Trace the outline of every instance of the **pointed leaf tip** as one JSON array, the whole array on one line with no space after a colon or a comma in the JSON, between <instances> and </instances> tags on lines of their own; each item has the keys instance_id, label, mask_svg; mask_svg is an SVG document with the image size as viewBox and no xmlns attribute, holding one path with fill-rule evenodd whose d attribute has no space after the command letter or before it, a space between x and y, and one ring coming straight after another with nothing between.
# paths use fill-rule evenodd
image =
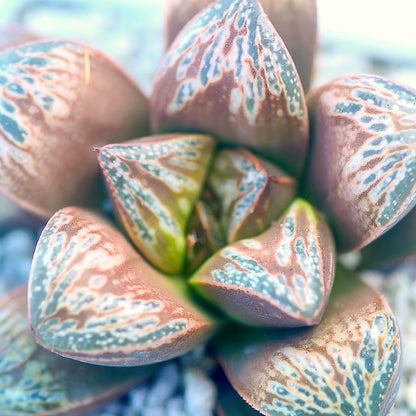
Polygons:
<instances>
[{"instance_id":1,"label":"pointed leaf tip","mask_svg":"<svg viewBox=\"0 0 416 416\"><path fill-rule=\"evenodd\" d=\"M398 393L401 370L401 342L397 322L385 300L381 295L361 282L348 272L338 269L329 305L322 322L318 326L310 328L278 330L227 329L216 338L216 347L221 364L234 387L240 395L263 415L274 416L309 416L329 414L334 415L369 415L386 416L390 415Z\"/></svg>"},{"instance_id":2,"label":"pointed leaf tip","mask_svg":"<svg viewBox=\"0 0 416 416\"><path fill-rule=\"evenodd\" d=\"M305 201L297 198L277 222L263 233L256 237L239 241L224 248L208 260L192 277L191 283L201 295L218 306L235 320L251 325L289 327L319 324L327 304L333 283L335 260L335 249L331 231L322 217Z\"/></svg>"},{"instance_id":3,"label":"pointed leaf tip","mask_svg":"<svg viewBox=\"0 0 416 416\"><path fill-rule=\"evenodd\" d=\"M310 84L312 77L314 56L317 48L317 13L316 0L291 0L287 1L265 0L260 0L260 2L273 25L283 40L294 61L305 91L309 89ZM167 48L172 43L179 32L189 20L204 8L210 5L211 0L189 0L185 2L172 0L166 2L165 20L164 22L165 44Z\"/></svg>"},{"instance_id":4,"label":"pointed leaf tip","mask_svg":"<svg viewBox=\"0 0 416 416\"><path fill-rule=\"evenodd\" d=\"M89 211L78 208L65 208L54 215L46 226L38 242L32 266L29 288L29 308L31 325L37 340L43 347L67 357L91 363L113 366L143 365L166 360L181 355L208 339L217 327L216 323L201 310L166 277L147 264L120 233L104 220Z\"/></svg>"},{"instance_id":5,"label":"pointed leaf tip","mask_svg":"<svg viewBox=\"0 0 416 416\"><path fill-rule=\"evenodd\" d=\"M216 155L208 180L208 184L219 201L221 206L221 222L229 243L246 238L254 237L267 229L279 216L295 197L297 188L297 181L273 164L245 149L223 150Z\"/></svg>"},{"instance_id":6,"label":"pointed leaf tip","mask_svg":"<svg viewBox=\"0 0 416 416\"><path fill-rule=\"evenodd\" d=\"M291 58L280 37L257 1L245 0L237 2L229 0L219 0L194 17L182 31L170 48L155 77L151 101L151 124L155 132L189 129L196 131L205 131L219 137L223 142L246 146L280 162L284 168L293 174L299 175L302 169L308 145L308 118L302 86Z\"/></svg>"},{"instance_id":7,"label":"pointed leaf tip","mask_svg":"<svg viewBox=\"0 0 416 416\"><path fill-rule=\"evenodd\" d=\"M108 145L100 149L98 158L113 199L116 211L125 229L134 243L145 257L156 267L167 273L174 274L182 272L186 254L186 227L197 200L202 190L210 164L215 145L215 140L211 136L201 135L182 134L180 135L165 135L148 137L121 144Z\"/></svg>"}]
</instances>

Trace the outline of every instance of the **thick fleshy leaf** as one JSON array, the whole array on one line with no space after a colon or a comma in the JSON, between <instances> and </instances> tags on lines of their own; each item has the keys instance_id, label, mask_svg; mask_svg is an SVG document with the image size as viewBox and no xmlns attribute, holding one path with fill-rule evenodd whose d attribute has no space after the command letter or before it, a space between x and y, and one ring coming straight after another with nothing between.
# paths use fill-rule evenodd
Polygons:
<instances>
[{"instance_id":1,"label":"thick fleshy leaf","mask_svg":"<svg viewBox=\"0 0 416 416\"><path fill-rule=\"evenodd\" d=\"M416 208L413 208L404 218L388 231L365 247L361 251L361 260L359 266L362 269L389 267L396 266L398 263L412 260L416 258Z\"/></svg>"},{"instance_id":2,"label":"thick fleshy leaf","mask_svg":"<svg viewBox=\"0 0 416 416\"><path fill-rule=\"evenodd\" d=\"M316 0L260 0L265 12L281 37L294 61L305 91L307 91L309 87L312 75L313 60L317 42L317 19ZM213 0L167 0L166 7L164 27L165 33L165 44L169 46L182 28L192 17L210 4Z\"/></svg>"},{"instance_id":3,"label":"thick fleshy leaf","mask_svg":"<svg viewBox=\"0 0 416 416\"><path fill-rule=\"evenodd\" d=\"M257 0L219 0L196 16L185 27L170 48L155 77L151 101L151 120L153 131L191 130L206 131L215 135L225 142L246 146L280 162L288 171L298 175L302 168L308 144L308 117L302 87L292 60L284 44Z\"/></svg>"},{"instance_id":4,"label":"thick fleshy leaf","mask_svg":"<svg viewBox=\"0 0 416 416\"><path fill-rule=\"evenodd\" d=\"M298 199L292 204L281 218L269 229L257 237L239 241L222 249L204 264L192 277L191 283L200 294L217 305L231 317L246 324L285 327L291 327L317 324L321 319L326 307L333 283L335 250L331 233L323 218L305 201Z\"/></svg>"},{"instance_id":5,"label":"thick fleshy leaf","mask_svg":"<svg viewBox=\"0 0 416 416\"><path fill-rule=\"evenodd\" d=\"M142 365L169 359L182 354L207 340L217 325L187 297L186 288L164 276L149 266L122 235L108 223L88 211L78 208L66 208L53 215L42 233L35 252L29 286L29 308L31 325L38 343L48 349L64 356L92 363L114 366Z\"/></svg>"},{"instance_id":6,"label":"thick fleshy leaf","mask_svg":"<svg viewBox=\"0 0 416 416\"><path fill-rule=\"evenodd\" d=\"M149 137L121 144L108 145L99 150L98 158L114 201L116 210L131 239L145 257L156 267L168 273L180 273L183 269L186 253L186 227L197 200L202 190L215 146L213 137L202 135L182 135L166 135Z\"/></svg>"},{"instance_id":7,"label":"thick fleshy leaf","mask_svg":"<svg viewBox=\"0 0 416 416\"><path fill-rule=\"evenodd\" d=\"M396 320L385 300L381 295L344 271L337 271L333 293L326 313L320 325L312 328L266 331L228 328L218 339L217 346L221 363L230 381L243 398L263 414L271 416L362 415L387 416L391 412L399 387L401 361L401 348L399 330Z\"/></svg>"},{"instance_id":8,"label":"thick fleshy leaf","mask_svg":"<svg viewBox=\"0 0 416 416\"><path fill-rule=\"evenodd\" d=\"M216 207L216 202L213 198L211 192L205 191L203 197L198 200L193 213L188 224L187 237L187 251L186 274L191 274L206 260L212 255L226 244L219 222Z\"/></svg>"},{"instance_id":9,"label":"thick fleshy leaf","mask_svg":"<svg viewBox=\"0 0 416 416\"><path fill-rule=\"evenodd\" d=\"M25 286L15 290L0 300L0 415L5 416L21 416L32 415L43 416L66 415L71 416L80 415L127 391L135 385L147 378L154 370L156 366L145 366L138 368L110 368L77 362L59 356L41 348L36 344L30 331L27 316L27 291Z\"/></svg>"},{"instance_id":10,"label":"thick fleshy leaf","mask_svg":"<svg viewBox=\"0 0 416 416\"><path fill-rule=\"evenodd\" d=\"M123 71L100 52L88 45L73 41L41 41L4 51L0 56L0 191L26 208L39 215L48 217L58 209L70 204L81 204L92 201L97 196L99 169L92 147L147 134L148 130L148 101L138 87Z\"/></svg>"},{"instance_id":11,"label":"thick fleshy leaf","mask_svg":"<svg viewBox=\"0 0 416 416\"><path fill-rule=\"evenodd\" d=\"M297 188L297 182L276 166L244 149L238 150L223 150L216 156L211 173L208 179L208 184L221 202L221 223L226 234L228 243L245 238L256 236L271 226L272 221L276 220L283 211L295 197Z\"/></svg>"},{"instance_id":12,"label":"thick fleshy leaf","mask_svg":"<svg viewBox=\"0 0 416 416\"><path fill-rule=\"evenodd\" d=\"M379 76L365 75L355 75L336 79L311 92L308 102L310 106L313 140L309 167L305 176L307 191L314 203L326 212L332 225L339 248L346 251L363 247L382 234L400 220L416 202L416 91Z\"/></svg>"}]
</instances>

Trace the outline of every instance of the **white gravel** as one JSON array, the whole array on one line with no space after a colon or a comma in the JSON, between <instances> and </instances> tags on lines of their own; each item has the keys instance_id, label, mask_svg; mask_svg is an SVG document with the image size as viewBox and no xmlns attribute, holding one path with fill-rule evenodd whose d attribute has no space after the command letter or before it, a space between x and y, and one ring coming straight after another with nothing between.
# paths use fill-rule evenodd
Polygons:
<instances>
[{"instance_id":1,"label":"white gravel","mask_svg":"<svg viewBox=\"0 0 416 416\"><path fill-rule=\"evenodd\" d=\"M199 347L179 359L169 361L147 382L129 392L123 400L106 406L99 411L94 413L89 416L142 416L214 416L217 393L217 388L209 376L215 368L215 364L211 358L207 356L204 347Z\"/></svg>"}]
</instances>

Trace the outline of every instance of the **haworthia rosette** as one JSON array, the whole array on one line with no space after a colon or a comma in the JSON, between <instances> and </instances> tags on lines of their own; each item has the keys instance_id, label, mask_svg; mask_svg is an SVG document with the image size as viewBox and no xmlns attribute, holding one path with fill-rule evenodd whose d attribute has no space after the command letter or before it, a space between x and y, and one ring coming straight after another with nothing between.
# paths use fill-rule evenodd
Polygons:
<instances>
[{"instance_id":1,"label":"haworthia rosette","mask_svg":"<svg viewBox=\"0 0 416 416\"><path fill-rule=\"evenodd\" d=\"M54 215L46 226L38 242L33 261L29 286L29 302L30 322L37 341L44 347L61 355L82 361L112 366L142 365L165 360L181 355L206 340L216 328L215 322L203 312L186 296L185 289L151 267L116 229L96 215L80 208L65 208Z\"/></svg>"},{"instance_id":2,"label":"haworthia rosette","mask_svg":"<svg viewBox=\"0 0 416 416\"><path fill-rule=\"evenodd\" d=\"M259 0L265 12L281 37L290 54L293 59L304 88L307 91L311 82L313 62L317 43L317 17L316 0ZM188 0L185 2L181 0L170 0L166 2L165 23L165 42L166 46L170 45L183 27L192 17L210 4L213 0Z\"/></svg>"},{"instance_id":3,"label":"haworthia rosette","mask_svg":"<svg viewBox=\"0 0 416 416\"><path fill-rule=\"evenodd\" d=\"M319 324L325 310L332 287L334 271L335 251L331 233L323 218L305 201L297 199L290 206L280 219L265 232L256 237L239 241L224 248L208 260L192 277L191 284L200 294L218 306L234 319L246 324L267 326L290 327Z\"/></svg>"},{"instance_id":4,"label":"haworthia rosette","mask_svg":"<svg viewBox=\"0 0 416 416\"><path fill-rule=\"evenodd\" d=\"M0 415L5 416L27 416L31 415L44 416L74 416L83 414L122 394L151 375L156 366L145 366L138 368L110 368L82 363L61 357L39 347L30 332L27 316L27 293L26 286L16 289L0 300Z\"/></svg>"},{"instance_id":5,"label":"haworthia rosette","mask_svg":"<svg viewBox=\"0 0 416 416\"><path fill-rule=\"evenodd\" d=\"M226 234L228 243L258 235L271 225L295 197L297 188L297 181L290 177L278 167L244 149L237 150L223 150L217 154L208 181L210 187L221 203L221 223Z\"/></svg>"},{"instance_id":6,"label":"haworthia rosette","mask_svg":"<svg viewBox=\"0 0 416 416\"><path fill-rule=\"evenodd\" d=\"M92 147L148 133L148 101L139 88L119 67L100 52L88 45L74 41L40 41L7 50L0 54L0 191L29 210L47 218L64 205L91 203L97 193L97 182L99 178L99 171Z\"/></svg>"},{"instance_id":7,"label":"haworthia rosette","mask_svg":"<svg viewBox=\"0 0 416 416\"><path fill-rule=\"evenodd\" d=\"M156 267L168 273L180 273L183 269L186 253L186 227L197 200L202 190L216 142L208 135L182 135L153 136L121 144L107 145L99 150L98 158L113 199L115 208L129 236L145 257Z\"/></svg>"},{"instance_id":8,"label":"haworthia rosette","mask_svg":"<svg viewBox=\"0 0 416 416\"><path fill-rule=\"evenodd\" d=\"M298 176L302 168L308 145L308 118L302 86L291 58L281 39L257 0L219 0L194 17L185 27L170 48L156 74L151 99L151 123L154 131L190 130L205 131L215 135L225 142L246 146L279 161L290 172Z\"/></svg>"},{"instance_id":9,"label":"haworthia rosette","mask_svg":"<svg viewBox=\"0 0 416 416\"><path fill-rule=\"evenodd\" d=\"M362 248L395 224L405 215L416 202L416 91L412 89L379 76L367 75L356 75L336 79L311 92L308 103L310 109L313 138L309 166L305 175L307 192L312 201L327 214L335 234L339 248L344 251Z\"/></svg>"},{"instance_id":10,"label":"haworthia rosette","mask_svg":"<svg viewBox=\"0 0 416 416\"><path fill-rule=\"evenodd\" d=\"M395 318L385 300L381 295L361 282L355 277L337 271L333 293L326 313L321 323L314 328L266 331L228 328L216 342L219 359L230 381L241 396L263 415L274 416L364 416L389 416L398 392L401 369L401 347L399 329Z\"/></svg>"}]
</instances>

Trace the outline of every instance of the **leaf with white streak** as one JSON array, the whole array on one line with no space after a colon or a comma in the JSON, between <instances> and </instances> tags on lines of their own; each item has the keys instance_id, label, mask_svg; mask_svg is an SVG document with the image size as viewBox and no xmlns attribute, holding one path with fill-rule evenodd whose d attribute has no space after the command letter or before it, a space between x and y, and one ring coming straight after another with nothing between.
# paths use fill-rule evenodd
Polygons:
<instances>
[{"instance_id":1,"label":"leaf with white streak","mask_svg":"<svg viewBox=\"0 0 416 416\"><path fill-rule=\"evenodd\" d=\"M333 293L326 313L321 323L312 328L271 331L239 329L226 329L216 342L220 362L233 386L245 400L264 415L275 416L364 416L386 416L390 414L398 392L401 369L401 347L399 329L395 318L385 300L379 293L362 283L354 276L345 271L337 270Z\"/></svg>"},{"instance_id":2,"label":"leaf with white streak","mask_svg":"<svg viewBox=\"0 0 416 416\"><path fill-rule=\"evenodd\" d=\"M306 187L310 200L319 208L326 213L341 251L355 250L363 247L381 235L399 221L416 204L416 90L379 76L367 75L355 75L335 79L311 92L308 101L311 117L312 144L308 169L305 175Z\"/></svg>"},{"instance_id":3,"label":"leaf with white streak","mask_svg":"<svg viewBox=\"0 0 416 416\"><path fill-rule=\"evenodd\" d=\"M156 74L151 99L151 122L153 131L203 131L213 134L226 143L230 143L248 147L280 162L287 171L298 176L302 169L308 146L308 116L302 87L293 62L283 42L257 0L219 0L194 17L184 28L170 48Z\"/></svg>"},{"instance_id":4,"label":"leaf with white streak","mask_svg":"<svg viewBox=\"0 0 416 416\"><path fill-rule=\"evenodd\" d=\"M27 416L31 415L44 416L74 416L83 414L126 392L152 374L157 366L144 366L140 368L111 368L81 363L61 357L39 347L30 332L27 317L27 288L22 286L0 299L0 415L5 416Z\"/></svg>"},{"instance_id":5,"label":"leaf with white streak","mask_svg":"<svg viewBox=\"0 0 416 416\"><path fill-rule=\"evenodd\" d=\"M46 226L38 242L33 261L29 286L29 304L30 322L37 341L40 345L64 356L87 362L112 366L144 365L166 360L183 354L206 340L216 328L216 323L201 310L187 297L186 288L175 286L174 282L151 267L119 232L104 220L90 212L79 208L65 208L54 215Z\"/></svg>"},{"instance_id":6,"label":"leaf with white streak","mask_svg":"<svg viewBox=\"0 0 416 416\"><path fill-rule=\"evenodd\" d=\"M180 134L182 135L163 135L144 138L125 143L108 145L99 150L98 158L113 199L116 211L132 241L152 265L168 273L182 273L186 254L186 227L197 200L202 190L215 146L213 137L202 135Z\"/></svg>"},{"instance_id":7,"label":"leaf with white streak","mask_svg":"<svg viewBox=\"0 0 416 416\"><path fill-rule=\"evenodd\" d=\"M296 196L297 182L278 167L244 149L237 150L223 150L217 154L208 181L209 186L217 197L221 205L221 223L227 236L228 243L255 236L266 230L279 216Z\"/></svg>"},{"instance_id":8,"label":"leaf with white streak","mask_svg":"<svg viewBox=\"0 0 416 416\"><path fill-rule=\"evenodd\" d=\"M312 77L313 62L317 44L317 15L316 0L259 0L269 18L283 40L289 52L293 59L303 85L305 91L308 90ZM165 45L169 46L173 41L185 24L195 15L210 4L213 0L166 0L166 6L164 26L165 38Z\"/></svg>"},{"instance_id":9,"label":"leaf with white streak","mask_svg":"<svg viewBox=\"0 0 416 416\"><path fill-rule=\"evenodd\" d=\"M57 210L67 205L93 203L98 196L99 169L92 147L148 134L148 101L139 88L119 67L101 52L86 44L74 41L40 41L3 51L0 55L0 192L35 214L48 218Z\"/></svg>"},{"instance_id":10,"label":"leaf with white streak","mask_svg":"<svg viewBox=\"0 0 416 416\"><path fill-rule=\"evenodd\" d=\"M224 248L209 259L192 277L191 284L200 294L219 307L235 320L252 325L287 327L314 325L320 322L328 301L333 282L335 262L335 250L332 235L324 219L305 200L297 199L290 206L280 219L265 232L253 238L238 241Z\"/></svg>"}]
</instances>

